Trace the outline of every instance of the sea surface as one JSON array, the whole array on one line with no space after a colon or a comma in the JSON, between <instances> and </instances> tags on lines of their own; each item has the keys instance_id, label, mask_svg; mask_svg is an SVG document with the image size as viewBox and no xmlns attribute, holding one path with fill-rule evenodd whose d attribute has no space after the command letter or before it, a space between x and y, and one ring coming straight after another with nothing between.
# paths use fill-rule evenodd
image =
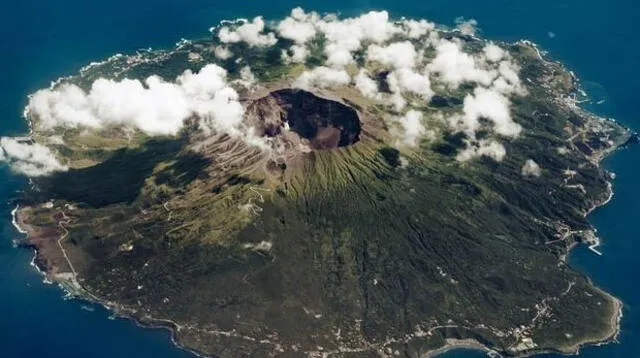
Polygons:
<instances>
[{"instance_id":1,"label":"sea surface","mask_svg":"<svg viewBox=\"0 0 640 358\"><path fill-rule=\"evenodd\" d=\"M595 102L588 108L602 115L612 117L633 128L640 129L640 112L637 108L640 77L640 48L636 34L640 3L629 0L489 0L295 1L287 0L263 2L256 0L221 1L217 0L117 0L103 1L69 0L62 1L23 0L3 2L0 18L0 135L15 135L27 131L21 115L29 93L46 86L59 76L72 74L83 65L118 52L130 52L140 48L170 46L180 39L207 36L207 29L223 19L261 15L271 19L283 17L295 6L321 11L338 11L345 15L354 15L366 10L387 8L393 16L423 17L443 24L453 24L456 17L475 18L479 22L482 36L502 40L531 39L574 70ZM30 264L32 252L13 247L12 240L21 236L11 225L9 200L25 187L25 180L0 167L0 358L47 357L56 358L166 358L193 357L189 353L174 347L166 330L141 328L125 319L110 319L110 313L103 308L80 301L65 299L64 294L57 286L43 283L42 277ZM584 248L578 248L570 255L570 263L593 279L596 284L620 298L625 304L620 343L583 349L582 355L589 358L640 357L640 262L639 219L640 213L640 145L617 152L605 161L605 166L616 173L614 198L608 205L597 210L589 217L603 239L602 257ZM446 353L442 357L484 357L484 352L457 350Z\"/></svg>"}]
</instances>

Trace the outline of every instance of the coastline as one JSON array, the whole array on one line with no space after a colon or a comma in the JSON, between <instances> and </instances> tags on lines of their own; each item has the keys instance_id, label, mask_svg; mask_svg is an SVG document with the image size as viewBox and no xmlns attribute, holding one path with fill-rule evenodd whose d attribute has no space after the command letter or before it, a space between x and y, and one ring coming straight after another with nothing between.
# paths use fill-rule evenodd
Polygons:
<instances>
[{"instance_id":1,"label":"coastline","mask_svg":"<svg viewBox=\"0 0 640 358\"><path fill-rule=\"evenodd\" d=\"M580 81L573 71L568 70L563 64L557 61L548 59L549 54L534 42L526 39L520 39L513 44L521 44L531 47L536 53L538 57L545 65L558 64L570 74L575 89L569 97L561 97L555 98L558 102L572 110L589 117L612 121L626 130L624 139L607 150L599 151L593 158L596 165L600 170L602 160L637 140L639 135L627 127L618 123L613 119L604 118L581 107L582 102L575 97L575 93L586 93L580 87ZM601 346L618 342L617 338L621 332L621 323L623 316L624 303L616 297L602 289L593 283L591 277L586 276L592 287L608 299L613 306L613 313L609 318L609 327L602 338L587 338L565 349L552 350L548 349L532 350L517 354L516 357L530 357L547 353L555 353L572 356L580 354L580 349L592 346ZM495 354L501 358L501 354L477 341L472 339L447 339L447 343L441 347L425 353L422 357L427 358L439 356L453 350L460 349L470 349ZM583 214L585 218L595 210L608 204L613 198L614 194L612 178L609 174L606 183L607 185L607 196L602 202L597 202ZM601 239L596 235L597 229L590 223L594 241L588 244L588 249L598 256L604 255L597 249L601 244ZM567 249L566 253L561 257L560 261L566 261L566 258L580 242L573 242Z\"/></svg>"},{"instance_id":2,"label":"coastline","mask_svg":"<svg viewBox=\"0 0 640 358\"><path fill-rule=\"evenodd\" d=\"M570 356L576 356L580 354L581 349L593 346L601 346L613 343L618 343L617 337L619 336L621 330L620 326L623 315L623 304L621 300L594 285L597 291L601 293L610 300L614 306L614 314L610 317L609 324L609 328L606 338L586 339L571 346L564 349L545 349L525 351L521 354L517 354L513 357L523 358L528 357L534 357L542 354L553 353ZM499 352L486 346L474 339L446 339L446 343L442 347L434 349L423 354L420 358L431 358L440 356L454 350L461 349L466 349L484 352L490 357L504 357Z\"/></svg>"},{"instance_id":3,"label":"coastline","mask_svg":"<svg viewBox=\"0 0 640 358\"><path fill-rule=\"evenodd\" d=\"M467 349L480 351L485 352L489 355L494 354L499 355L499 353L489 348L477 341L473 339L446 339L447 343L440 348L435 349L424 354L421 358L428 358L437 357L453 350L460 349Z\"/></svg>"},{"instance_id":4,"label":"coastline","mask_svg":"<svg viewBox=\"0 0 640 358\"><path fill-rule=\"evenodd\" d=\"M39 252L35 244L28 247L34 250L34 255L30 263L44 278L43 283L53 284L57 283L67 297L98 305L113 313L114 317L130 320L138 327L156 329L165 329L169 331L171 341L176 347L189 352L197 357L207 358L211 357L181 344L177 337L177 332L181 329L180 325L170 320L153 318L143 319L135 316L135 312L129 310L112 302L102 300L92 294L74 280L69 280L66 276L54 275L49 275L46 267L40 267L36 262ZM599 346L618 342L617 338L620 333L620 328L624 305L618 298L596 286L592 282L593 287L610 301L613 305L613 313L609 320L609 328L603 338L588 338L565 349L545 349L525 351L515 357L530 357L547 353L559 353L565 355L579 355L581 349L590 346ZM491 355L502 356L499 352L473 339L446 339L446 345L423 354L423 358L435 357L457 349L468 349L486 352ZM27 241L30 234L29 225L24 223L27 227L20 226L20 208L18 204L11 212L13 225L18 232L26 235ZM604 205L611 200L612 193L607 200L595 205L593 209Z\"/></svg>"},{"instance_id":5,"label":"coastline","mask_svg":"<svg viewBox=\"0 0 640 358\"><path fill-rule=\"evenodd\" d=\"M123 307L111 302L102 300L92 294L80 285L69 284L68 280L66 280L59 276L49 274L46 267L42 267L35 262L40 254L36 245L31 244L22 246L33 250L33 256L30 262L30 266L34 267L37 272L43 276L43 283L50 284L56 283L60 289L64 292L66 298L71 298L88 303L98 305L111 312L113 317L129 320L138 327L154 329L164 329L168 331L172 342L175 346L192 354L197 357L208 358L209 356L204 355L200 352L196 351L181 344L176 337L176 333L182 328L176 323L169 320L152 318L148 320L143 320L130 313ZM25 235L22 239L28 242L30 234L29 224L23 223L23 226L20 225L20 206L18 204L11 212L13 227L21 234Z\"/></svg>"},{"instance_id":6,"label":"coastline","mask_svg":"<svg viewBox=\"0 0 640 358\"><path fill-rule=\"evenodd\" d=\"M621 322L623 315L623 311L624 305L622 301L609 293L594 285L595 288L612 302L614 314L610 317L609 324L609 330L607 331L608 337L603 340L597 339L591 340L587 340L570 347L570 351L576 352L574 354L579 354L581 348L588 346L600 346L612 343L618 343L617 337L619 336L621 329Z\"/></svg>"},{"instance_id":7,"label":"coastline","mask_svg":"<svg viewBox=\"0 0 640 358\"><path fill-rule=\"evenodd\" d=\"M126 309L114 303L102 301L83 288L75 279L75 272L70 279L54 274L50 277L46 269L41 268L35 261L40 253L34 244L35 255L31 263L39 272L45 276L45 282L52 278L69 296L100 305L112 312L117 317L131 320L138 326L146 328L163 328L169 330L172 342L179 348L190 352L199 357L206 357L182 345L176 337L181 326L172 321L152 318L148 320L135 317L135 315L128 313ZM598 346L616 341L620 331L620 323L622 316L623 303L617 298L592 284L596 289L610 300L614 306L616 314L612 315L610 319L610 326L607 332L608 336L603 339L589 339L570 347L566 352L560 350L562 354L577 355L582 347L593 345ZM447 339L447 343L442 347L426 353L426 357L441 355L451 350L465 348L491 352L495 351L472 339ZM12 212L12 222L17 231L27 235L28 241L29 229L21 227L18 220L21 207L17 206ZM601 203L595 205L585 213L585 217L595 209L606 204L611 200L613 193L611 182L607 181L609 192L608 198ZM533 351L523 353L521 356L531 356L548 352L547 350ZM614 147L610 151L606 151L598 158L598 162L609 154L613 153L618 148ZM64 256L67 256L61 244L66 234L62 234L59 239L58 244ZM598 239L594 244L590 245L589 249L601 255L595 248L601 243ZM535 44L531 42L526 42L534 47L542 59L542 55ZM30 135L33 131L31 121L25 116L29 121ZM88 66L100 65L102 63L93 63ZM566 251L568 255L573 246ZM66 259L71 264L70 259ZM596 229L593 228L595 234Z\"/></svg>"}]
</instances>

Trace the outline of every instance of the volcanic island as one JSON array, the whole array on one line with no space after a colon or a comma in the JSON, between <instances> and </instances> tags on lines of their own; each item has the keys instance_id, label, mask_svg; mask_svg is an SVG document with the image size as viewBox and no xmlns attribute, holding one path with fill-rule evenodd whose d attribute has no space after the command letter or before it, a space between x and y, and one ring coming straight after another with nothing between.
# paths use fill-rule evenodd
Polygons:
<instances>
[{"instance_id":1,"label":"volcanic island","mask_svg":"<svg viewBox=\"0 0 640 358\"><path fill-rule=\"evenodd\" d=\"M208 38L181 41L169 50L143 50L93 63L31 95L25 114L32 132L21 138L1 138L0 159L30 179L30 187L16 200L15 223L29 235L19 243L36 251L34 262L48 278L80 298L95 301L143 325L168 327L178 345L206 357L423 357L457 346L473 346L511 357L548 352L575 353L582 345L612 341L619 331L621 303L566 263L567 253L577 244L597 245L598 239L585 216L611 198L611 174L598 165L604 156L636 139L633 132L612 120L591 114L578 106L579 82L561 63L549 59L531 42L502 43L479 38L469 24L452 30L424 20L392 19L382 10L347 18L296 9L283 20L248 19L222 22Z\"/></svg>"}]
</instances>

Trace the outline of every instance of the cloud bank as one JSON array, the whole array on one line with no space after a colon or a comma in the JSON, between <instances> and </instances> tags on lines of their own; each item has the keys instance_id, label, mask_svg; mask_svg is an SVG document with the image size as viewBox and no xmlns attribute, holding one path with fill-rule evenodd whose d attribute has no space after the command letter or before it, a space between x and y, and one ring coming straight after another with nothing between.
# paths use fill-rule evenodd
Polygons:
<instances>
[{"instance_id":1,"label":"cloud bank","mask_svg":"<svg viewBox=\"0 0 640 358\"><path fill-rule=\"evenodd\" d=\"M511 117L511 96L527 94L519 78L520 69L507 50L492 42L487 42L481 50L466 48L464 39L442 37L430 21L406 19L390 20L387 11L373 11L354 17L341 19L335 14L321 15L296 8L283 20L268 25L262 17L225 23L211 31L219 42L210 48L217 59L230 60L243 50L235 45L242 43L249 47L269 47L286 41L292 44L281 48L281 57L284 63L305 63L312 50L316 53L318 44L325 57L322 65L306 67L291 86L307 89L353 86L365 96L389 107L398 113L391 120L402 145L415 147L421 138L434 134L424 127L425 108L436 92L464 96L461 110L441 117L449 130L465 132L467 147L456 157L462 161L481 156L502 160L507 152L499 140L516 138L523 129ZM72 84L61 84L54 88L38 91L30 99L28 113L37 129L46 132L59 127L101 129L118 126L136 129L150 135L176 135L182 128L186 119L198 118L202 129L242 136L250 143L257 143L255 135L243 124L244 110L234 86L240 85L252 89L257 79L248 66L240 68L240 79L229 81L227 71L215 64L208 64L195 74L188 70L170 82L153 75L141 81L128 79L121 80L97 79L87 92ZM3 150L0 160L36 164L37 170L25 164L21 172L44 172L65 169L46 148L6 142L12 151ZM477 22L460 20L456 23L460 32L472 35L476 30ZM479 130L490 135L477 136ZM32 153L26 156L17 153Z\"/></svg>"},{"instance_id":2,"label":"cloud bank","mask_svg":"<svg viewBox=\"0 0 640 358\"><path fill-rule=\"evenodd\" d=\"M475 136L475 132L481 127L480 120L484 118L492 122L494 131L498 134L510 137L516 137L521 131L521 126L512 120L510 112L510 103L508 99L497 92L480 87L477 87L472 94L467 95L464 100L463 113L460 117L453 117L459 121L453 125L468 133L471 136Z\"/></svg>"},{"instance_id":3,"label":"cloud bank","mask_svg":"<svg viewBox=\"0 0 640 358\"><path fill-rule=\"evenodd\" d=\"M304 89L310 89L311 87L322 88L340 86L350 84L351 78L345 70L341 69L337 69L321 66L308 71L306 71L294 82L293 86Z\"/></svg>"},{"instance_id":4,"label":"cloud bank","mask_svg":"<svg viewBox=\"0 0 640 358\"><path fill-rule=\"evenodd\" d=\"M481 84L485 86L489 86L497 75L496 71L481 68L477 59L473 56L463 51L461 45L456 42L446 40L442 40L436 47L436 56L428 66L430 73L437 75L439 80L448 86L447 87L453 90L457 89L464 82Z\"/></svg>"},{"instance_id":5,"label":"cloud bank","mask_svg":"<svg viewBox=\"0 0 640 358\"><path fill-rule=\"evenodd\" d=\"M188 70L176 78L175 83L166 82L157 76L151 76L143 81L126 79L119 81L99 79L94 82L88 93L73 84L64 84L57 88L40 90L31 97L28 107L28 114L37 120L35 122L39 130L49 130L59 127L83 127L100 129L113 125L136 128L150 135L176 135L182 127L184 120L195 115L203 119L202 123L218 130L230 132L238 129L245 111L238 100L238 94L227 82L227 71L217 65L209 64L196 73Z\"/></svg>"},{"instance_id":6,"label":"cloud bank","mask_svg":"<svg viewBox=\"0 0 640 358\"><path fill-rule=\"evenodd\" d=\"M477 157L487 157L499 162L503 160L506 155L506 149L502 144L494 140L468 140L466 149L458 153L457 160L462 161L467 161Z\"/></svg>"},{"instance_id":7,"label":"cloud bank","mask_svg":"<svg viewBox=\"0 0 640 358\"><path fill-rule=\"evenodd\" d=\"M52 174L51 173L68 170L68 168L60 163L56 158L52 151L47 147L37 143L30 143L3 136L0 140L0 162L4 162L8 163L13 171L27 176L34 177Z\"/></svg>"},{"instance_id":8,"label":"cloud bank","mask_svg":"<svg viewBox=\"0 0 640 358\"><path fill-rule=\"evenodd\" d=\"M398 146L405 146L414 147L418 145L421 138L428 134L432 134L432 132L428 132L422 122L423 120L423 113L415 110L410 110L403 116L394 118L393 121L400 125L400 131L396 130L391 132L399 139Z\"/></svg>"},{"instance_id":9,"label":"cloud bank","mask_svg":"<svg viewBox=\"0 0 640 358\"><path fill-rule=\"evenodd\" d=\"M262 17L258 16L249 22L245 22L241 25L233 29L227 26L221 27L218 33L219 40L224 43L233 43L244 42L251 46L273 46L277 41L274 32L268 32L264 33L265 27L265 23Z\"/></svg>"},{"instance_id":10,"label":"cloud bank","mask_svg":"<svg viewBox=\"0 0 640 358\"><path fill-rule=\"evenodd\" d=\"M287 63L304 63L309 55L309 43L319 37L323 38L323 51L326 58L322 66L307 69L293 82L293 86L306 89L339 87L352 83L365 97L386 103L395 111L407 113L431 98L442 87L448 91L457 91L464 84L471 84L476 88L466 95L461 113L453 115L446 121L452 130L467 133L469 146L461 158L485 155L502 159L504 148L496 141L480 141L475 137L478 130L487 130L499 136L516 138L522 129L511 117L509 96L526 94L518 76L519 68L512 60L508 52L496 43L487 42L480 52L467 53L463 40L457 39L443 39L435 30L435 25L425 20L402 19L397 21L390 20L387 11L373 11L354 17L342 19L332 14L322 16L314 12L306 12L300 8L292 9L291 14L274 26L277 36L292 41L294 45L282 50L282 59ZM250 46L256 43L255 36L269 34L261 18L257 18L251 23L246 23L232 30L220 30L221 39L247 42ZM456 19L457 30L466 35L475 35L477 22L473 20ZM385 76L390 93L381 93L378 82L373 78L377 73L369 69L369 65L388 72ZM230 36L251 24L251 36ZM352 68L363 61L365 65L354 72ZM425 50L435 55L425 56Z\"/></svg>"},{"instance_id":11,"label":"cloud bank","mask_svg":"<svg viewBox=\"0 0 640 358\"><path fill-rule=\"evenodd\" d=\"M465 19L462 17L458 17L455 22L457 30L459 30L462 34L467 35L473 36L476 34L477 30L478 23L477 20L473 19Z\"/></svg>"},{"instance_id":12,"label":"cloud bank","mask_svg":"<svg viewBox=\"0 0 640 358\"><path fill-rule=\"evenodd\" d=\"M320 19L319 15L314 12L306 14L303 9L298 7L292 10L291 15L280 22L277 27L277 30L280 37L294 41L297 45L303 45L316 36L317 32L316 25Z\"/></svg>"}]
</instances>

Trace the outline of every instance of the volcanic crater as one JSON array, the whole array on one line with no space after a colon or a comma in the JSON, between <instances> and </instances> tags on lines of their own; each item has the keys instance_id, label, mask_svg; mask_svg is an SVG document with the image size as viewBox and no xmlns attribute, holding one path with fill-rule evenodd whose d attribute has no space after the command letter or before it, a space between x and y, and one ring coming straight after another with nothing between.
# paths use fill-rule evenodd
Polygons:
<instances>
[{"instance_id":1,"label":"volcanic crater","mask_svg":"<svg viewBox=\"0 0 640 358\"><path fill-rule=\"evenodd\" d=\"M248 106L248 113L260 135L271 137L287 137L287 132L294 132L311 150L321 150L349 146L359 141L362 129L359 115L355 109L340 102L320 97L308 91L288 88L272 91L267 95L256 100Z\"/></svg>"}]
</instances>

